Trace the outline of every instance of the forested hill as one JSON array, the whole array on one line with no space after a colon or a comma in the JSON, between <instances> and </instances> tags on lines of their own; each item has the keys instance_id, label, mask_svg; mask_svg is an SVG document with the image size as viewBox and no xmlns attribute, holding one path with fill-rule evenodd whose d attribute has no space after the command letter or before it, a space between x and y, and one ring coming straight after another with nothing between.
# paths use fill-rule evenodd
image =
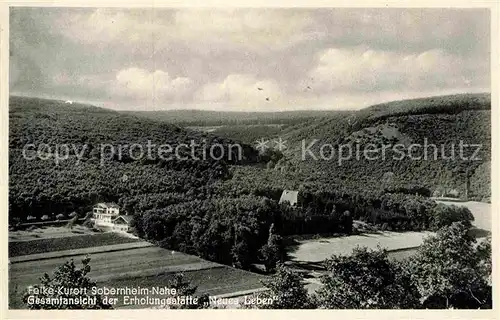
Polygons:
<instances>
[{"instance_id":1,"label":"forested hill","mask_svg":"<svg viewBox=\"0 0 500 320\"><path fill-rule=\"evenodd\" d=\"M487 199L490 195L491 121L491 103L489 94L463 94L457 95L432 97L421 99L405 100L376 105L349 115L338 115L317 121L311 121L286 128L280 134L289 144L288 156L289 161L282 160L277 166L279 170L295 170L304 172L315 181L357 189L377 189L426 188L429 192L446 193L452 191L461 195L465 193L466 175L470 177L470 197L479 200ZM299 159L302 154L301 142L305 141L307 147L314 139L318 140L311 149L318 160L306 155L305 161ZM343 145L344 156L348 155L349 149L353 151L353 156L339 163L338 159ZM369 148L377 150L370 154L370 160L363 156L363 150ZM460 144L480 145L480 148L471 146L463 148L463 158L460 154ZM331 160L327 159L331 148L336 152ZM383 148L387 148L385 159L380 157ZM356 148L361 149L361 157L356 158ZM320 149L323 145L325 158L320 157ZM398 146L400 152L394 152L393 146ZM437 146L437 157L433 155L436 151L433 146ZM423 152L427 148L427 157ZM418 145L411 149L410 145ZM408 157L410 149L412 157Z\"/></svg>"},{"instance_id":2,"label":"forested hill","mask_svg":"<svg viewBox=\"0 0 500 320\"><path fill-rule=\"evenodd\" d=\"M158 122L87 105L77 104L66 104L61 101L11 96L9 103L9 193L10 219L19 218L23 220L30 215L36 217L61 213L68 213L74 210L85 211L97 201L116 201L123 207L141 204L147 207L177 203L207 196L207 186L218 180L228 178L228 165L258 162L258 154L250 145L242 145L242 158L240 162L237 156L229 157L231 140L186 130L175 125ZM191 158L191 148L178 148L183 159L177 161L173 150L181 143L189 145L193 141L200 145L195 147L196 160ZM208 149L215 144L223 146L224 156L221 160L212 160ZM169 145L171 153L163 153L163 160L158 154L159 145ZM148 142L151 152L148 156ZM215 148L214 154L220 149Z\"/></svg>"}]
</instances>

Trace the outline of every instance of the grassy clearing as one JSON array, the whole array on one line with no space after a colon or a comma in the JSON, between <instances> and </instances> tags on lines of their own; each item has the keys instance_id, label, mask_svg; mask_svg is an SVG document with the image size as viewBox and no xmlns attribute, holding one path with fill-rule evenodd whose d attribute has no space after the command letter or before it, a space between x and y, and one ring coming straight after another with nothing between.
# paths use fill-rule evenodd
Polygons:
<instances>
[{"instance_id":1,"label":"grassy clearing","mask_svg":"<svg viewBox=\"0 0 500 320\"><path fill-rule=\"evenodd\" d=\"M116 244L136 242L140 240L136 239L130 238L114 233L103 233L99 234L95 234L79 235L67 237L33 240L29 241L9 242L8 246L9 248L9 257L56 251L86 248L97 246L111 245Z\"/></svg>"},{"instance_id":2,"label":"grassy clearing","mask_svg":"<svg viewBox=\"0 0 500 320\"><path fill-rule=\"evenodd\" d=\"M49 238L54 238L74 236L88 234L94 234L99 233L81 225L76 225L71 229L65 226L56 226L52 225L48 226L37 226L33 225L26 228L13 231L14 230L9 230L9 241L21 241L42 239Z\"/></svg>"},{"instance_id":3,"label":"grassy clearing","mask_svg":"<svg viewBox=\"0 0 500 320\"><path fill-rule=\"evenodd\" d=\"M433 233L427 232L406 232L402 233L392 232L378 232L380 233L355 235L345 237L329 238L321 238L313 240L307 240L299 241L298 245L289 248L289 254L292 260L306 262L315 262L322 261L334 255L348 255L352 253L352 250L359 246L362 247L367 247L371 249L377 249L379 246L388 250L396 250L412 248L420 246L423 242L424 238Z\"/></svg>"}]
</instances>

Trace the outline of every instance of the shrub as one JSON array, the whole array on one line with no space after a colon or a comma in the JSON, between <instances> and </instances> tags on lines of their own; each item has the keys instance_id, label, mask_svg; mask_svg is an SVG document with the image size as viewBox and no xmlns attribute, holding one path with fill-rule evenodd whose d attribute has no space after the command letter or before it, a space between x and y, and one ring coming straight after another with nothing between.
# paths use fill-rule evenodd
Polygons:
<instances>
[{"instance_id":1,"label":"shrub","mask_svg":"<svg viewBox=\"0 0 500 320\"><path fill-rule=\"evenodd\" d=\"M430 226L431 230L437 230L442 227L451 225L454 222L462 222L469 227L474 219L472 214L468 208L461 206L438 204L432 210L431 215L432 217Z\"/></svg>"}]
</instances>

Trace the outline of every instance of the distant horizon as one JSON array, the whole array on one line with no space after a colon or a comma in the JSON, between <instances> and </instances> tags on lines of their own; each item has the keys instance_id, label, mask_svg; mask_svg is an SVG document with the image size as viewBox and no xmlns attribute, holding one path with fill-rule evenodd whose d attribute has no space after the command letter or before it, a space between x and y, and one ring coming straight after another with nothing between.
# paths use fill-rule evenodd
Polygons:
<instances>
[{"instance_id":1,"label":"distant horizon","mask_svg":"<svg viewBox=\"0 0 500 320\"><path fill-rule=\"evenodd\" d=\"M203 112L226 113L277 113L310 112L354 112L369 108L378 105L399 101L411 100L460 95L476 95L487 94L491 95L491 91L479 91L477 92L465 92L449 93L437 95L421 96L402 99L390 100L372 104L354 109L353 108L337 109L301 109L279 110L267 110L269 111L261 110L256 111L240 110L218 110L214 109L184 108L169 109L147 110L142 110L138 109L134 110L124 109L113 109L98 105L94 103L83 101L73 100L70 98L45 97L21 94L17 93L11 93L8 97L17 97L62 101L70 100L74 103L84 104L113 111L122 112L189 112L196 111Z\"/></svg>"}]
</instances>

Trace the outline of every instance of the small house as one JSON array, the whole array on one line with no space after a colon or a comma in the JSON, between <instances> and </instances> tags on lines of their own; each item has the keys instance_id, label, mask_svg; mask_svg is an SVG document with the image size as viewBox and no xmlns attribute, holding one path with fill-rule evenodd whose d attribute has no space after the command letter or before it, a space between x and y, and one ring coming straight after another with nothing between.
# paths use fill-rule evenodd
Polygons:
<instances>
[{"instance_id":1,"label":"small house","mask_svg":"<svg viewBox=\"0 0 500 320\"><path fill-rule=\"evenodd\" d=\"M113 231L124 232L128 232L130 229L130 225L132 218L132 216L126 215L121 215L117 217L112 221L113 223L112 229Z\"/></svg>"},{"instance_id":2,"label":"small house","mask_svg":"<svg viewBox=\"0 0 500 320\"><path fill-rule=\"evenodd\" d=\"M286 202L287 202L292 206L297 206L298 204L298 191L286 190L284 190L280 198L279 202L280 204Z\"/></svg>"}]
</instances>

